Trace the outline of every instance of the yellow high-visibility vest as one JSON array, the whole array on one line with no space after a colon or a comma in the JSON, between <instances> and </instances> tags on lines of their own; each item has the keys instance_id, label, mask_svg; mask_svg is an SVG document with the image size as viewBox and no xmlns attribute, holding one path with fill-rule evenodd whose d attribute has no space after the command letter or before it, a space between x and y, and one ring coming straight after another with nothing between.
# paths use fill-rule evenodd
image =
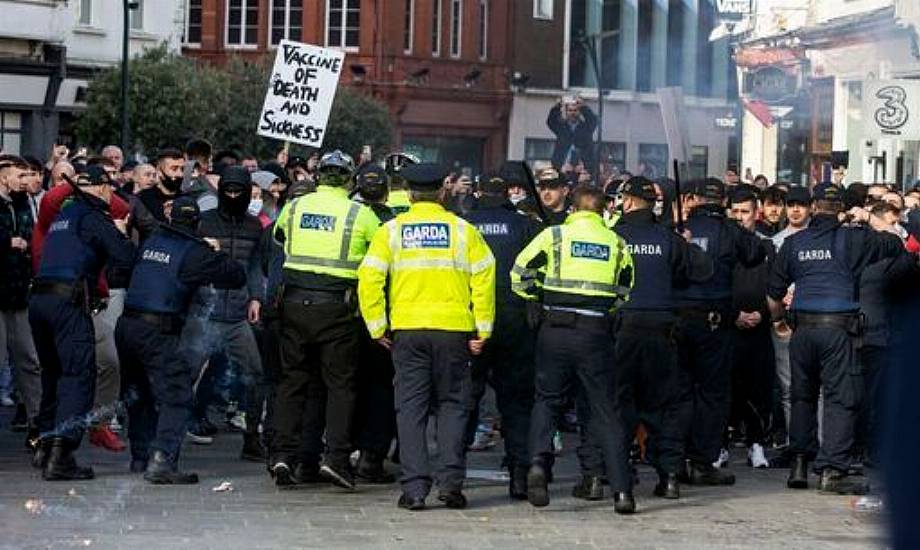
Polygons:
<instances>
[{"instance_id":1,"label":"yellow high-visibility vest","mask_svg":"<svg viewBox=\"0 0 920 550\"><path fill-rule=\"evenodd\" d=\"M493 328L495 304L495 261L487 244L474 226L434 202L413 203L409 211L384 224L374 237L358 272L358 296L362 316L372 337L379 338L389 330L439 330L477 333L482 339L490 336Z\"/></svg>"},{"instance_id":2,"label":"yellow high-visibility vest","mask_svg":"<svg viewBox=\"0 0 920 550\"><path fill-rule=\"evenodd\" d=\"M379 220L369 208L349 199L346 189L320 185L315 193L302 196L287 204L279 215L275 231L282 230L284 237L285 269L328 275L345 279L357 279L357 269L379 224Z\"/></svg>"},{"instance_id":3,"label":"yellow high-visibility vest","mask_svg":"<svg viewBox=\"0 0 920 550\"><path fill-rule=\"evenodd\" d=\"M408 191L403 189L398 189L390 191L386 204L397 215L407 212L410 208L411 204Z\"/></svg>"},{"instance_id":4,"label":"yellow high-visibility vest","mask_svg":"<svg viewBox=\"0 0 920 550\"><path fill-rule=\"evenodd\" d=\"M622 238L605 226L603 218L594 212L580 211L569 215L564 224L545 229L518 255L511 273L512 291L526 299L535 300L540 287L549 292L609 298L619 301L627 299L632 286L633 261ZM528 267L532 260L542 253L546 255L546 263L538 267Z\"/></svg>"}]
</instances>

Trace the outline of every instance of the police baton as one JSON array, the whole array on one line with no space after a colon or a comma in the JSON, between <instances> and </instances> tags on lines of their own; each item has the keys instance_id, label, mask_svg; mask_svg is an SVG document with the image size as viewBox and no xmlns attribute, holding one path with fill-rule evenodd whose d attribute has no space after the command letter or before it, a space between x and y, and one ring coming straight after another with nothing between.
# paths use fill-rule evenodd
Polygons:
<instances>
[{"instance_id":1,"label":"police baton","mask_svg":"<svg viewBox=\"0 0 920 550\"><path fill-rule=\"evenodd\" d=\"M535 203L538 215L545 225L550 225L548 216L543 205L536 187L536 183L533 173L528 165L526 161L521 161L522 168L525 174L527 184Z\"/></svg>"},{"instance_id":2,"label":"police baton","mask_svg":"<svg viewBox=\"0 0 920 550\"><path fill-rule=\"evenodd\" d=\"M677 210L676 212L677 218L676 226L678 233L683 234L684 228L684 223L682 209L680 178L679 162L677 158L673 159L673 164Z\"/></svg>"}]
</instances>

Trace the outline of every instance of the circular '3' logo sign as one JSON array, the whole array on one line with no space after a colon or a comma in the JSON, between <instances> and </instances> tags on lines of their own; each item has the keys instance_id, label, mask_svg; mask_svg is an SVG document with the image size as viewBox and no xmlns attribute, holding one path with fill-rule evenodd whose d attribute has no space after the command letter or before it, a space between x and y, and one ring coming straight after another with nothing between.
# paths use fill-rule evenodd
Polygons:
<instances>
[{"instance_id":1,"label":"circular '3' logo sign","mask_svg":"<svg viewBox=\"0 0 920 550\"><path fill-rule=\"evenodd\" d=\"M883 131L894 133L905 125L909 117L909 111L906 105L907 94L904 88L896 85L881 87L875 94L878 99L885 100L884 105L875 111L874 116L876 123L881 127Z\"/></svg>"}]
</instances>

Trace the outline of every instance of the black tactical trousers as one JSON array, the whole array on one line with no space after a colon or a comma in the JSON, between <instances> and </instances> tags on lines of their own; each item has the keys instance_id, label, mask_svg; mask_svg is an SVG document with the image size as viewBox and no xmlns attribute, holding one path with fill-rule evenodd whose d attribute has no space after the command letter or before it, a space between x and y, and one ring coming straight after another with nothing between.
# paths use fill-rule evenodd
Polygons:
<instances>
[{"instance_id":1,"label":"black tactical trousers","mask_svg":"<svg viewBox=\"0 0 920 550\"><path fill-rule=\"evenodd\" d=\"M173 461L177 461L186 432L186 425L192 401L192 368L180 351L180 338L178 330L173 334L164 334L160 328L145 320L124 315L118 320L115 331L115 340L121 365L122 391L128 414L128 433L132 459L147 461L151 450L164 451Z\"/></svg>"},{"instance_id":2,"label":"black tactical trousers","mask_svg":"<svg viewBox=\"0 0 920 550\"><path fill-rule=\"evenodd\" d=\"M426 434L429 416L434 416L436 421L438 460L436 480L441 491L457 491L462 489L466 473L465 432L470 412L471 362L466 333L431 330L395 331L392 354L396 376L395 392L396 414L402 472L400 480L404 493L416 497L426 497L432 486L432 479Z\"/></svg>"},{"instance_id":3,"label":"black tactical trousers","mask_svg":"<svg viewBox=\"0 0 920 550\"><path fill-rule=\"evenodd\" d=\"M496 319L492 336L487 342L482 354L473 360L471 403L471 413L466 434L466 446L472 443L478 422L479 405L489 383L495 391L498 410L501 415L501 431L505 446L507 465L529 466L531 458L527 439L530 427L530 419L534 398L534 332L528 327L525 308L509 305L498 305L496 313Z\"/></svg>"},{"instance_id":4,"label":"black tactical trousers","mask_svg":"<svg viewBox=\"0 0 920 550\"><path fill-rule=\"evenodd\" d=\"M631 492L632 478L628 462L628 450L623 422L614 404L613 387L614 368L613 361L613 343L609 319L588 317L583 315L551 312L544 321L537 336L536 355L535 400L531 421L530 446L535 461L547 463L552 453L552 437L558 419L565 411L567 400L577 380L583 388L585 401L590 414L587 420L589 436L602 450L607 476L613 490L619 492Z\"/></svg>"},{"instance_id":5,"label":"black tactical trousers","mask_svg":"<svg viewBox=\"0 0 920 550\"><path fill-rule=\"evenodd\" d=\"M273 462L284 461L292 464L300 460L305 411L314 412L306 423L315 425L319 419L315 417L325 404L325 434L329 451L326 458L334 467L345 468L352 448L351 435L356 396L356 378L361 328L350 309L345 303L324 303L307 305L292 301L284 302L282 313L282 328L280 345L281 371L275 399L274 424ZM325 390L325 403L318 402L323 386Z\"/></svg>"},{"instance_id":6,"label":"black tactical trousers","mask_svg":"<svg viewBox=\"0 0 920 550\"><path fill-rule=\"evenodd\" d=\"M394 369L390 352L371 338L366 332L362 337L358 384L358 399L355 420L355 444L360 451L373 453L380 459L386 455L396 434L396 425L394 405Z\"/></svg>"},{"instance_id":7,"label":"black tactical trousers","mask_svg":"<svg viewBox=\"0 0 920 550\"><path fill-rule=\"evenodd\" d=\"M646 456L660 473L678 473L681 464L683 445L683 435L677 421L678 372L675 328L676 318L669 312L620 311L617 316L617 328L615 350L616 379L615 383L617 399L624 421L627 438L626 444L630 444L639 422L643 424L648 435L646 442Z\"/></svg>"},{"instance_id":8,"label":"black tactical trousers","mask_svg":"<svg viewBox=\"0 0 920 550\"><path fill-rule=\"evenodd\" d=\"M748 447L755 443L764 444L766 435L765 431L770 422L773 405L773 395L776 367L770 323L765 320L752 329L736 329L732 371L731 417L737 428L742 422L745 427L745 442Z\"/></svg>"},{"instance_id":9,"label":"black tactical trousers","mask_svg":"<svg viewBox=\"0 0 920 550\"><path fill-rule=\"evenodd\" d=\"M861 373L855 359L852 338L843 328L828 326L799 326L794 331L790 344L792 417L790 427L790 444L792 452L805 454L810 457L817 455L815 467L821 469L828 467L846 472L850 465L856 420L861 406L864 391ZM822 443L819 450L817 435L817 403L821 391L823 395Z\"/></svg>"},{"instance_id":10,"label":"black tactical trousers","mask_svg":"<svg viewBox=\"0 0 920 550\"><path fill-rule=\"evenodd\" d=\"M678 412L680 426L686 436L685 458L702 465L710 465L718 459L722 443L722 436L728 420L734 335L734 329L723 324L714 327L704 318L695 316L681 318L678 336Z\"/></svg>"}]
</instances>

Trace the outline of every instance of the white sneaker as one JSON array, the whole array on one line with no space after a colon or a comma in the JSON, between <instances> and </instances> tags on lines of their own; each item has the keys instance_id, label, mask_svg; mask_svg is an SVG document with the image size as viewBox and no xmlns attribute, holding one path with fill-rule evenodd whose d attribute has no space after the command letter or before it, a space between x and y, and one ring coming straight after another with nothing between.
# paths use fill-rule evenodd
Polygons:
<instances>
[{"instance_id":1,"label":"white sneaker","mask_svg":"<svg viewBox=\"0 0 920 550\"><path fill-rule=\"evenodd\" d=\"M556 431L553 437L552 443L553 445L553 451L556 456L562 455L563 447L563 441L562 432Z\"/></svg>"},{"instance_id":2,"label":"white sneaker","mask_svg":"<svg viewBox=\"0 0 920 550\"><path fill-rule=\"evenodd\" d=\"M116 432L114 433L119 433L122 431L123 427L119 422L117 417L114 417L110 423L109 427L111 431Z\"/></svg>"},{"instance_id":3,"label":"white sneaker","mask_svg":"<svg viewBox=\"0 0 920 550\"><path fill-rule=\"evenodd\" d=\"M12 407L16 405L15 401L11 398L9 394L3 394L0 398L0 406L7 407Z\"/></svg>"},{"instance_id":4,"label":"white sneaker","mask_svg":"<svg viewBox=\"0 0 920 550\"><path fill-rule=\"evenodd\" d=\"M186 438L194 444L201 445L211 445L214 441L213 437L194 433L191 431L187 431Z\"/></svg>"},{"instance_id":5,"label":"white sneaker","mask_svg":"<svg viewBox=\"0 0 920 550\"><path fill-rule=\"evenodd\" d=\"M247 432L247 423L245 413L241 412L236 412L233 417L229 420L229 424L233 427L243 432Z\"/></svg>"},{"instance_id":6,"label":"white sneaker","mask_svg":"<svg viewBox=\"0 0 920 550\"><path fill-rule=\"evenodd\" d=\"M754 468L761 469L769 468L769 461L766 459L762 445L755 443L748 449L748 464Z\"/></svg>"},{"instance_id":7,"label":"white sneaker","mask_svg":"<svg viewBox=\"0 0 920 550\"><path fill-rule=\"evenodd\" d=\"M722 448L719 455L718 459L712 464L714 468L719 469L728 464L730 459L730 455L727 449Z\"/></svg>"},{"instance_id":8,"label":"white sneaker","mask_svg":"<svg viewBox=\"0 0 920 550\"><path fill-rule=\"evenodd\" d=\"M495 447L497 443L494 432L488 431L476 431L473 442L470 446L470 451L478 452L487 450Z\"/></svg>"}]
</instances>

